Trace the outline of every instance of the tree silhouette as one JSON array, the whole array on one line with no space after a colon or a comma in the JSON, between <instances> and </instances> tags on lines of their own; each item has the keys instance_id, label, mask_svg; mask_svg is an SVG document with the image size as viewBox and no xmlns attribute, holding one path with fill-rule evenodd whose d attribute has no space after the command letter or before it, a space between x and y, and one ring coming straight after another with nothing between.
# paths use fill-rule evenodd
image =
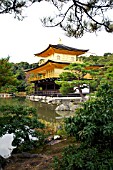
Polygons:
<instances>
[{"instance_id":1,"label":"tree silhouette","mask_svg":"<svg viewBox=\"0 0 113 170\"><path fill-rule=\"evenodd\" d=\"M47 17L42 19L43 24L46 26L52 27L59 26L66 32L66 35L70 36L79 37L83 36L84 33L89 32L95 32L104 28L107 32L113 32L113 22L110 18L113 6L113 1L111 0L86 0L88 1L80 0L74 0L70 1L66 0L48 0L48 3L53 3L57 10L56 14L52 17ZM23 18L22 13L23 9L30 6L34 3L36 2L40 2L43 0L1 0L0 3L0 14L7 13L14 13L16 18L20 19Z\"/></svg>"},{"instance_id":2,"label":"tree silhouette","mask_svg":"<svg viewBox=\"0 0 113 170\"><path fill-rule=\"evenodd\" d=\"M102 0L90 0L86 1L82 0L81 1L77 0L72 0L71 2L66 0L61 0L63 1L57 0L51 0L54 5L57 9L58 11L56 15L52 17L44 17L42 21L45 26L56 27L54 26L59 26L65 31L67 36L73 36L77 38L83 36L84 33L88 32L92 33L93 32L99 31L104 28L107 32L113 32L113 21L110 20L110 15L109 11L113 8L113 1L106 0L108 1Z\"/></svg>"}]
</instances>

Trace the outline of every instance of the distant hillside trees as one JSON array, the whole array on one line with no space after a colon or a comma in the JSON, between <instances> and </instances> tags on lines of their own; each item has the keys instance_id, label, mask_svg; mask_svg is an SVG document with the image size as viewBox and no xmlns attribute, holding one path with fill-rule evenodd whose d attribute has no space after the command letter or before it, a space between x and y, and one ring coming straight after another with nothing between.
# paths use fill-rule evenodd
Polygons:
<instances>
[{"instance_id":1,"label":"distant hillside trees","mask_svg":"<svg viewBox=\"0 0 113 170\"><path fill-rule=\"evenodd\" d=\"M113 54L109 53L104 53L104 56L97 56L91 55L88 57L82 57L83 61L83 62L87 62L94 65L105 65L109 62L112 62L113 60Z\"/></svg>"}]
</instances>

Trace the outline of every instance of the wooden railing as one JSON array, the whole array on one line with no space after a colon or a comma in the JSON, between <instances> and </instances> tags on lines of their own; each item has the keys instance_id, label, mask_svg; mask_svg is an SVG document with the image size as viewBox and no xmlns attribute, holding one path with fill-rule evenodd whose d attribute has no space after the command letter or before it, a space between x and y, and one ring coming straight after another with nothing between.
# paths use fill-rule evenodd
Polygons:
<instances>
[{"instance_id":1,"label":"wooden railing","mask_svg":"<svg viewBox=\"0 0 113 170\"><path fill-rule=\"evenodd\" d=\"M48 75L46 75L36 76L34 75L33 77L29 77L28 80L29 81L35 81L49 78L58 78L59 76L59 74L57 74L53 73L55 74L50 75L52 74Z\"/></svg>"},{"instance_id":2,"label":"wooden railing","mask_svg":"<svg viewBox=\"0 0 113 170\"><path fill-rule=\"evenodd\" d=\"M35 91L35 95L44 96L57 96L59 93L60 95L59 90L41 90L36 92Z\"/></svg>"},{"instance_id":3,"label":"wooden railing","mask_svg":"<svg viewBox=\"0 0 113 170\"><path fill-rule=\"evenodd\" d=\"M35 92L34 96L35 95L40 96L44 96L57 97L62 97L60 96L67 97L71 97L69 96L73 97L71 96L76 97L81 96L79 94L71 93L70 93L66 95L62 95L59 91L60 90L43 90Z\"/></svg>"}]
</instances>

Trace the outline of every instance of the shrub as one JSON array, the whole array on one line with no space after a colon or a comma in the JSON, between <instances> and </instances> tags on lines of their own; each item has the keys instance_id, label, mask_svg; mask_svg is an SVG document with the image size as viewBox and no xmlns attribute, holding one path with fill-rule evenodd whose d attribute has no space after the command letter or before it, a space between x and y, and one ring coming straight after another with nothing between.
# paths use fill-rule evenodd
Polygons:
<instances>
[{"instance_id":1,"label":"shrub","mask_svg":"<svg viewBox=\"0 0 113 170\"><path fill-rule=\"evenodd\" d=\"M2 114L2 116L0 118L0 134L1 138L4 134L12 134L13 132L13 137L12 146L15 146L17 151L27 151L32 149L37 146L41 144L44 139L44 134L40 132L39 128L40 129L44 128L44 124L39 121L38 120L37 114L35 109L31 107L26 106L22 106L16 105L18 106L8 105L4 105L0 106L0 111ZM34 137L38 140L33 140L33 138Z\"/></svg>"},{"instance_id":2,"label":"shrub","mask_svg":"<svg viewBox=\"0 0 113 170\"><path fill-rule=\"evenodd\" d=\"M95 97L83 103L81 107L77 110L75 115L76 116L65 119L65 128L67 132L70 136L74 136L79 143L80 141L80 145L78 148L74 146L69 147L64 150L63 156L61 160L55 159L55 164L57 161L58 168L61 170L65 169L66 170L74 170L72 169L81 170L109 170L113 169L113 86L108 83L104 83L99 86Z\"/></svg>"},{"instance_id":3,"label":"shrub","mask_svg":"<svg viewBox=\"0 0 113 170\"><path fill-rule=\"evenodd\" d=\"M97 148L94 147L90 148L78 147L78 148L74 146L68 146L68 147L64 149L62 157L62 159L58 159L56 156L54 159L54 169L57 170L112 170L113 168L113 152L107 149L102 151L103 152L99 152Z\"/></svg>"},{"instance_id":4,"label":"shrub","mask_svg":"<svg viewBox=\"0 0 113 170\"><path fill-rule=\"evenodd\" d=\"M82 104L82 107L80 108L76 111L76 115L65 120L65 128L69 135L75 136L77 140L84 143L89 146L97 146L101 149L106 148L113 149L112 147L113 147L112 143L113 141L113 90L111 86L108 85L110 84L102 84L99 88L96 95L94 99L89 100Z\"/></svg>"}]
</instances>

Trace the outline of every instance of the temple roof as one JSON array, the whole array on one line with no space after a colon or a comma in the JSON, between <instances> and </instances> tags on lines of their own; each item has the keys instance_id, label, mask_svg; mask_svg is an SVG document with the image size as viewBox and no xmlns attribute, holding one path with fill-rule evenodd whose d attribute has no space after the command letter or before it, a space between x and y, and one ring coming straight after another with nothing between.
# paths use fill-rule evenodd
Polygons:
<instances>
[{"instance_id":1,"label":"temple roof","mask_svg":"<svg viewBox=\"0 0 113 170\"><path fill-rule=\"evenodd\" d=\"M38 67L27 70L24 72L34 72L42 70L41 71L44 69L48 70L46 69L50 68L49 69L52 67L57 67L55 68L59 67L57 68L63 68L71 63L63 62L58 62L50 60L46 60L48 61L46 62L40 66L38 66Z\"/></svg>"},{"instance_id":2,"label":"temple roof","mask_svg":"<svg viewBox=\"0 0 113 170\"><path fill-rule=\"evenodd\" d=\"M79 49L63 45L64 44L59 44L55 45L49 44L49 46L43 51L39 53L34 54L35 56L42 57L47 57L55 53L63 54L76 55L77 56L83 54L89 50L87 50Z\"/></svg>"},{"instance_id":3,"label":"temple roof","mask_svg":"<svg viewBox=\"0 0 113 170\"><path fill-rule=\"evenodd\" d=\"M38 66L35 68L25 70L26 74L27 72L31 73L40 72L41 70L41 72L45 71L45 73L48 69L55 68L62 68L62 69L70 64L71 63L65 62L55 61L48 59L50 60L48 60L40 66ZM85 69L89 70L92 69L90 70L94 69L98 69L104 66L102 65L92 65L90 66L89 66Z\"/></svg>"}]
</instances>

